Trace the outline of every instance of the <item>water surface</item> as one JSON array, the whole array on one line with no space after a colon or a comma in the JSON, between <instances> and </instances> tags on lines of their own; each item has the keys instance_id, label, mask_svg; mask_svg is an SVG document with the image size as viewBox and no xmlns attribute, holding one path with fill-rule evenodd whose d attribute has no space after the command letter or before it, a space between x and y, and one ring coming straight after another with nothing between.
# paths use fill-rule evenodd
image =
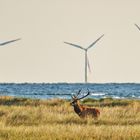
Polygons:
<instances>
[{"instance_id":1,"label":"water surface","mask_svg":"<svg viewBox=\"0 0 140 140\"><path fill-rule=\"evenodd\" d=\"M133 98L140 99L140 84L130 83L117 83L97 84L83 84L77 83L73 84L69 83L51 83L53 84L47 83L24 83L20 84L10 83L1 83L0 86L0 96L6 95L11 96L21 97L34 98L44 99L51 98L61 98L70 99L72 94L73 94L77 93L79 89L82 89L82 95L86 94L87 93L87 89L89 89L90 93L89 97L91 98L95 98L97 99L109 97L116 98Z\"/></svg>"}]
</instances>

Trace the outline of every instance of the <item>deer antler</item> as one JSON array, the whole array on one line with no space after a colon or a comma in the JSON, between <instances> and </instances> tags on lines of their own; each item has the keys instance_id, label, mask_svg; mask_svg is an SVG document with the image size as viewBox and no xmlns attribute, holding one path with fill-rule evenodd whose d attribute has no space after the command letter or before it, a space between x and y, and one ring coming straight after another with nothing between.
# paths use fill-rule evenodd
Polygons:
<instances>
[{"instance_id":1,"label":"deer antler","mask_svg":"<svg viewBox=\"0 0 140 140\"><path fill-rule=\"evenodd\" d=\"M81 91L81 89L80 89L77 94L76 96L77 98L80 93Z\"/></svg>"},{"instance_id":2,"label":"deer antler","mask_svg":"<svg viewBox=\"0 0 140 140\"><path fill-rule=\"evenodd\" d=\"M80 98L78 98L78 100L82 99L89 95L90 93L89 89L87 89L88 91L88 93L84 96Z\"/></svg>"},{"instance_id":3,"label":"deer antler","mask_svg":"<svg viewBox=\"0 0 140 140\"><path fill-rule=\"evenodd\" d=\"M71 95L72 99L73 99L77 98L81 91L81 88L76 95Z\"/></svg>"}]
</instances>

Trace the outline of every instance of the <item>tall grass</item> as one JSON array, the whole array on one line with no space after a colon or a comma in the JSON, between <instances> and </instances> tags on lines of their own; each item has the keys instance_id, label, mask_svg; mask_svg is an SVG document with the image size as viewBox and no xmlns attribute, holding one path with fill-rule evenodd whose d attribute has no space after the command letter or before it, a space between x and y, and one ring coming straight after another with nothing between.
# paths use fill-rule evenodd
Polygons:
<instances>
[{"instance_id":1,"label":"tall grass","mask_svg":"<svg viewBox=\"0 0 140 140\"><path fill-rule=\"evenodd\" d=\"M119 100L107 99L97 100L87 99L82 102L83 104L87 104L91 106L97 107L102 112L98 120L95 120L91 118L86 119L82 120L75 113L67 100L54 99L50 100L36 100L21 98L4 97L0 97L0 140L61 140L65 139L84 140L94 140L92 139L101 140L136 140L140 139L140 101L134 100Z\"/></svg>"}]
</instances>

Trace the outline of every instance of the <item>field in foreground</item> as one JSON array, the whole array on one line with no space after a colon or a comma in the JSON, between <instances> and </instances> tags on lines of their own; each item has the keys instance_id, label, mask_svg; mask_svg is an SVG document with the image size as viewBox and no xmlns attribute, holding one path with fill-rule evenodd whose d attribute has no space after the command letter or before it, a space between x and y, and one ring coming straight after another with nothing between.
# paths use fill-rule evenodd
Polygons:
<instances>
[{"instance_id":1,"label":"field in foreground","mask_svg":"<svg viewBox=\"0 0 140 140\"><path fill-rule=\"evenodd\" d=\"M101 140L140 140L140 100L118 100L107 98L109 99L92 100L94 99L85 99L81 104L86 104L90 106L96 107L101 110L101 115L98 120L89 119L85 120L80 119L74 112L72 106L70 106L70 101L66 100L55 99L49 100L34 100L30 99L18 98L6 97L0 96L0 140L67 140L94 140L92 139Z\"/></svg>"}]
</instances>

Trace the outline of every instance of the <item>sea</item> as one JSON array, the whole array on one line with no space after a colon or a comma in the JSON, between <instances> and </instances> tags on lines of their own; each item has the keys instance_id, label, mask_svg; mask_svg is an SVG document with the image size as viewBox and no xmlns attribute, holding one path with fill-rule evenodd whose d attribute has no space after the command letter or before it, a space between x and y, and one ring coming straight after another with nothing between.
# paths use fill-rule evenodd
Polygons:
<instances>
[{"instance_id":1,"label":"sea","mask_svg":"<svg viewBox=\"0 0 140 140\"><path fill-rule=\"evenodd\" d=\"M20 97L36 99L47 99L56 98L67 99L71 99L71 95L75 95L77 94L79 90L81 90L81 94L79 96L81 97L87 94L88 91L90 91L90 95L87 97L90 98L98 99L105 98L109 98L122 99L126 98L133 99L140 99L140 84L136 83L109 83L99 84L93 83L95 84L89 83L86 84L82 83L17 83L1 83L0 86L0 96L9 96Z\"/></svg>"}]
</instances>

